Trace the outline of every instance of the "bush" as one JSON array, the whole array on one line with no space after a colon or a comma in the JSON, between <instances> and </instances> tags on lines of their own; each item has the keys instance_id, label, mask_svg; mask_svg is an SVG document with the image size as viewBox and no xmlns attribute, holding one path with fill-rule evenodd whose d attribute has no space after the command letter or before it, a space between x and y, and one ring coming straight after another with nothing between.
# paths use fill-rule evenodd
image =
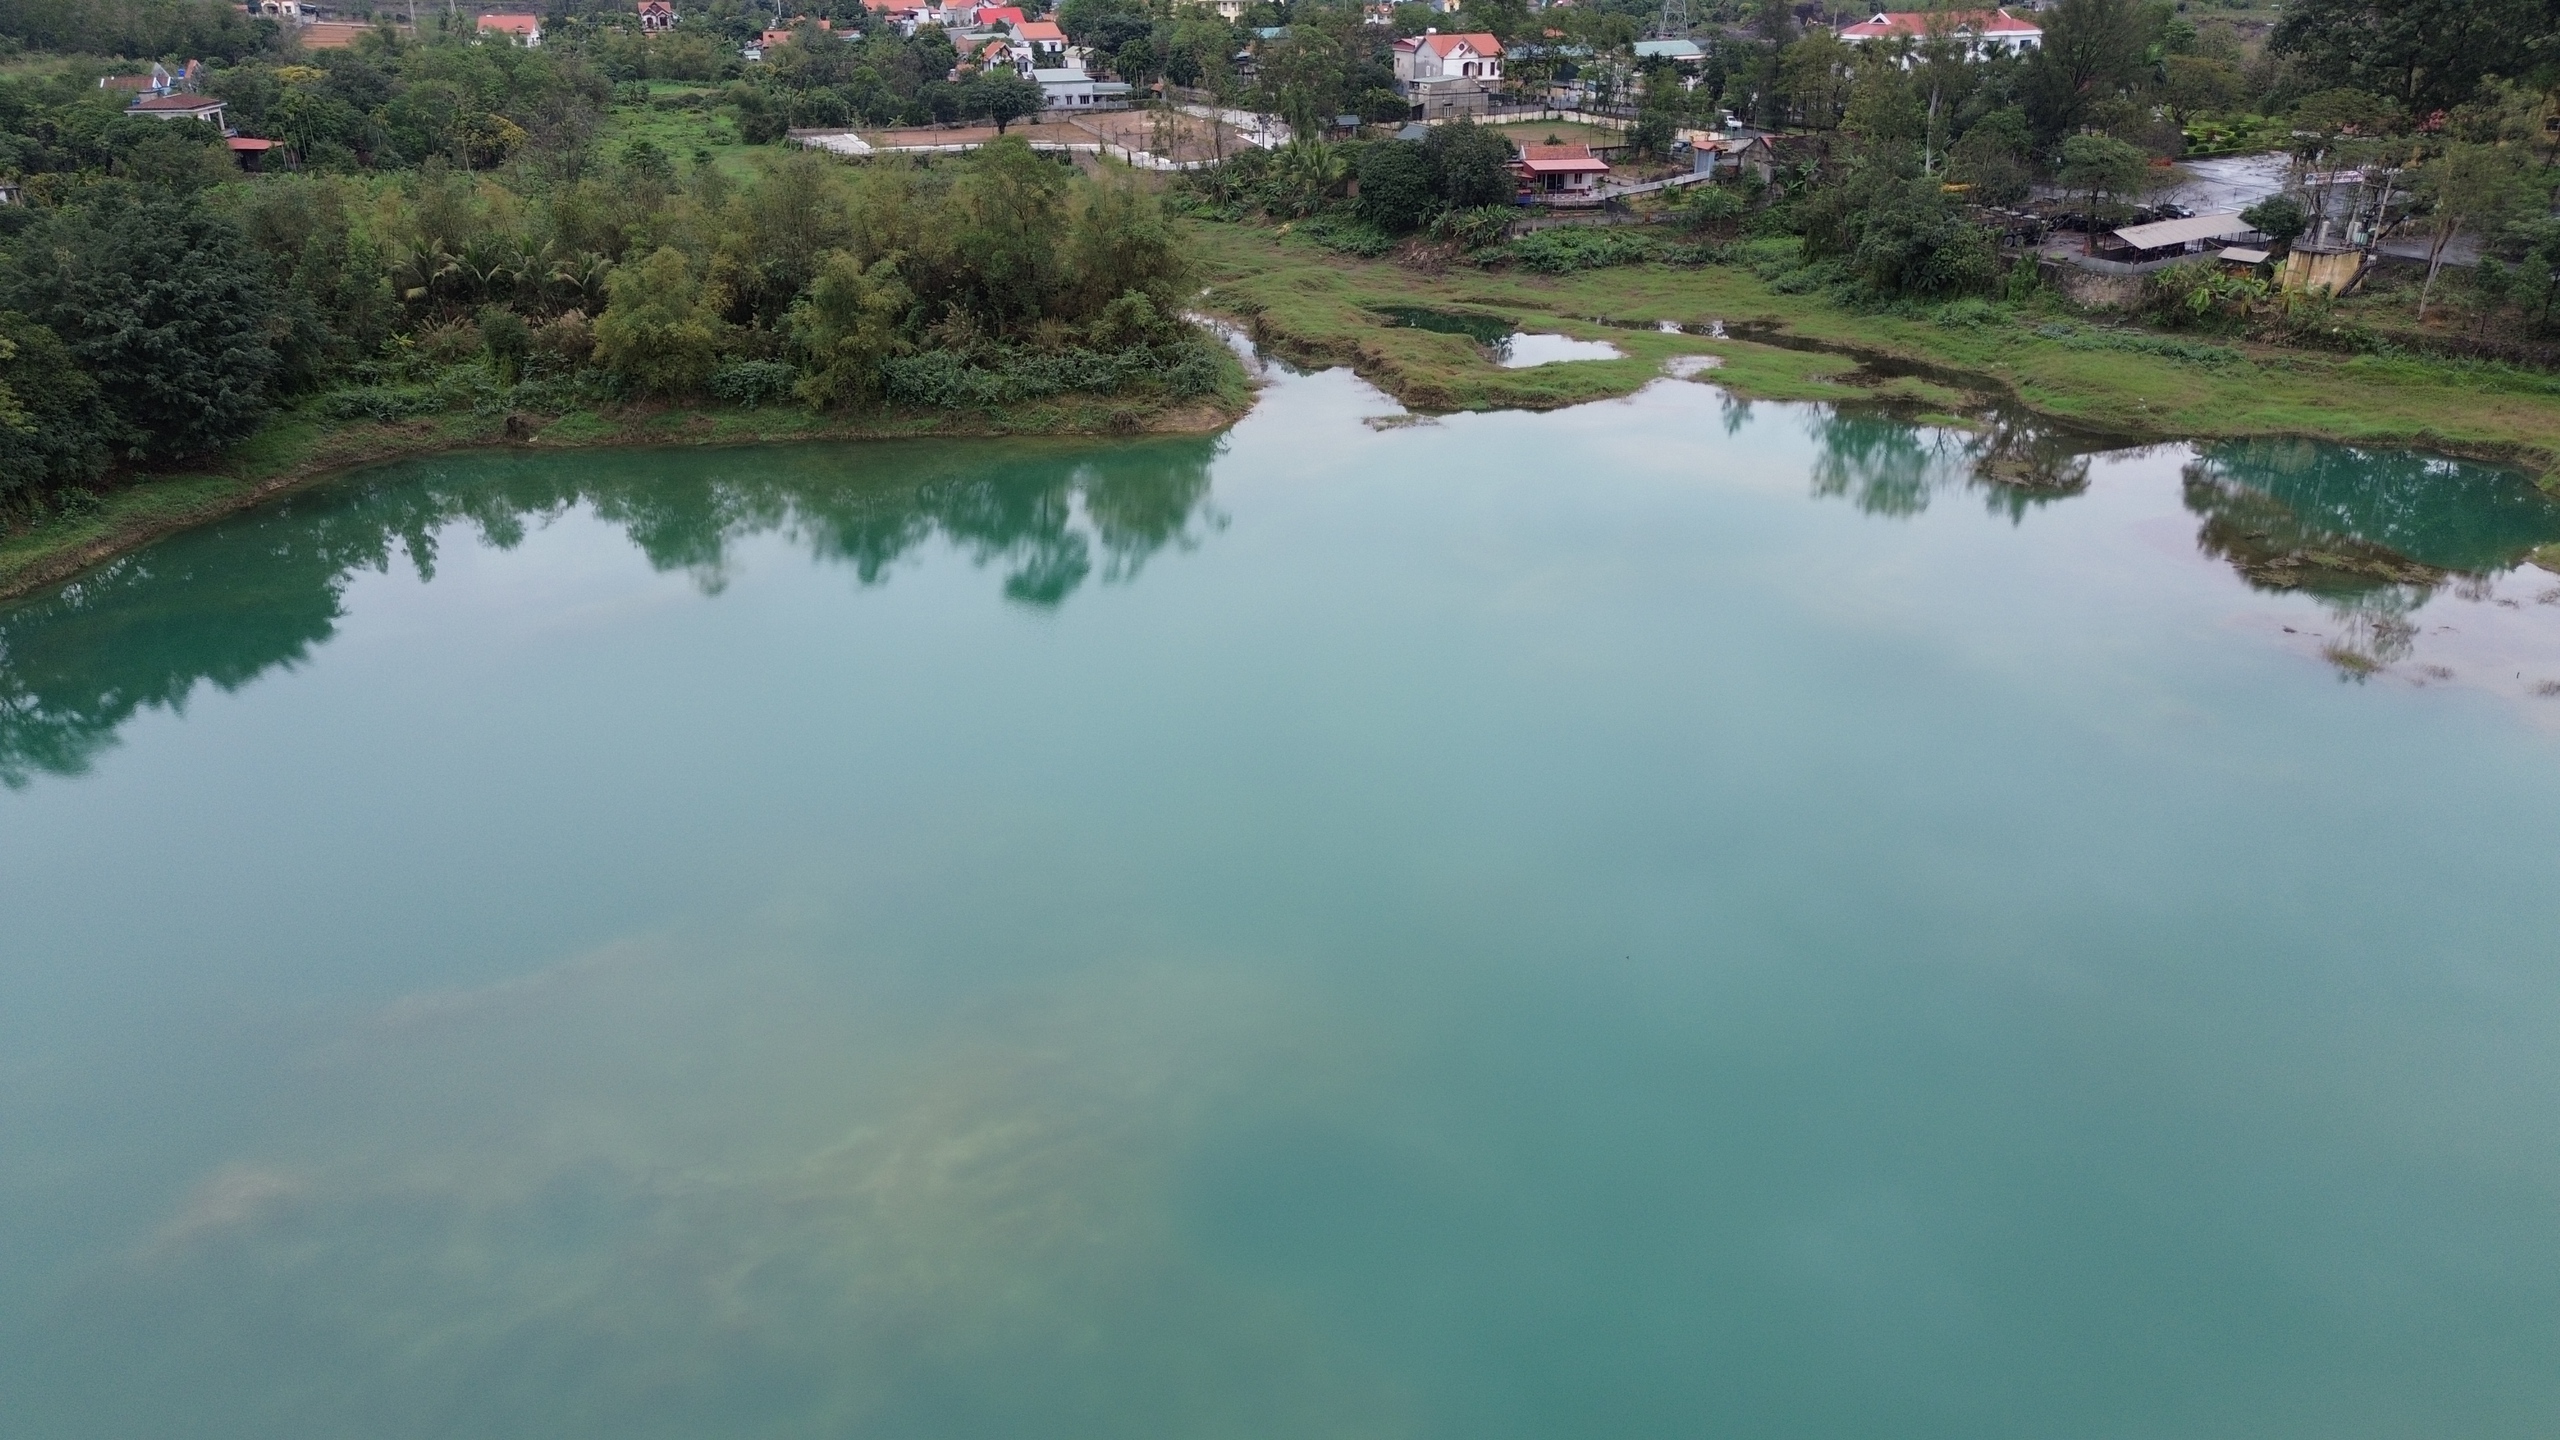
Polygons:
<instances>
[{"instance_id":1,"label":"bush","mask_svg":"<svg viewBox=\"0 0 2560 1440\"><path fill-rule=\"evenodd\" d=\"M1431 167L1420 144L1390 141L1365 146L1355 164L1360 191L1356 206L1360 218L1387 234L1405 234L1429 222L1440 203L1434 187Z\"/></svg>"},{"instance_id":2,"label":"bush","mask_svg":"<svg viewBox=\"0 0 2560 1440\"><path fill-rule=\"evenodd\" d=\"M800 377L798 369L790 364L771 361L742 361L722 365L712 371L709 382L711 393L722 401L751 409L790 397Z\"/></svg>"},{"instance_id":3,"label":"bush","mask_svg":"<svg viewBox=\"0 0 2560 1440\"><path fill-rule=\"evenodd\" d=\"M1112 395L1135 392L1187 397L1214 392L1224 368L1216 342L1195 337L1165 345L1106 352L1075 348L1047 353L1004 347L973 358L948 350L888 358L880 366L887 398L894 403L931 408L992 408L1067 394Z\"/></svg>"},{"instance_id":4,"label":"bush","mask_svg":"<svg viewBox=\"0 0 2560 1440\"><path fill-rule=\"evenodd\" d=\"M394 422L422 415L440 413L449 407L447 398L437 387L424 385L366 386L329 392L318 399L315 407L323 417L334 420Z\"/></svg>"},{"instance_id":5,"label":"bush","mask_svg":"<svg viewBox=\"0 0 2560 1440\"><path fill-rule=\"evenodd\" d=\"M1511 167L1512 147L1499 131L1463 120L1433 128L1421 145L1441 199L1452 208L1469 208L1510 203L1516 193L1516 180Z\"/></svg>"},{"instance_id":6,"label":"bush","mask_svg":"<svg viewBox=\"0 0 2560 1440\"><path fill-rule=\"evenodd\" d=\"M1443 212L1432 224L1434 238L1454 241L1471 250L1497 245L1504 239L1518 214L1514 208L1505 206L1488 206Z\"/></svg>"},{"instance_id":7,"label":"bush","mask_svg":"<svg viewBox=\"0 0 2560 1440\"><path fill-rule=\"evenodd\" d=\"M1564 273L1643 261L1652 257L1653 243L1641 235L1588 227L1562 226L1534 232L1511 241L1497 253L1500 259L1539 273Z\"/></svg>"},{"instance_id":8,"label":"bush","mask_svg":"<svg viewBox=\"0 0 2560 1440\"><path fill-rule=\"evenodd\" d=\"M668 396L683 396L699 391L716 364L720 321L685 253L670 246L615 270L607 282L609 305L595 326L597 362L619 374L640 391Z\"/></svg>"},{"instance_id":9,"label":"bush","mask_svg":"<svg viewBox=\"0 0 2560 1440\"><path fill-rule=\"evenodd\" d=\"M1384 256L1393 249L1396 238L1364 220L1326 213L1298 223L1297 230L1323 248L1334 252L1368 258Z\"/></svg>"}]
</instances>

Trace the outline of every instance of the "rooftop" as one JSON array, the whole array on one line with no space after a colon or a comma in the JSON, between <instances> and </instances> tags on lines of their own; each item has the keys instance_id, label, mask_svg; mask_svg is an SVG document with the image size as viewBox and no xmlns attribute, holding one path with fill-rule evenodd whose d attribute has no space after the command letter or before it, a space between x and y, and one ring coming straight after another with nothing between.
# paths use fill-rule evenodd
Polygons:
<instances>
[{"instance_id":1,"label":"rooftop","mask_svg":"<svg viewBox=\"0 0 2560 1440\"><path fill-rule=\"evenodd\" d=\"M1458 33L1444 34L1428 32L1423 35L1411 37L1395 42L1398 49L1427 50L1444 58L1459 52L1461 46L1479 55L1500 56L1503 47L1497 38L1489 33Z\"/></svg>"},{"instance_id":2,"label":"rooftop","mask_svg":"<svg viewBox=\"0 0 2560 1440\"><path fill-rule=\"evenodd\" d=\"M2012 16L2003 8L1987 11L1877 12L1870 19L1844 28L1840 33L1842 39L1895 38L1927 38L1934 24L1944 34L2042 36L2041 27Z\"/></svg>"},{"instance_id":3,"label":"rooftop","mask_svg":"<svg viewBox=\"0 0 2560 1440\"><path fill-rule=\"evenodd\" d=\"M2147 250L2211 240L2252 237L2261 233L2236 213L2224 213L2162 221L2122 228L2113 232L2113 238L2130 247Z\"/></svg>"},{"instance_id":4,"label":"rooftop","mask_svg":"<svg viewBox=\"0 0 2560 1440\"><path fill-rule=\"evenodd\" d=\"M1589 144L1577 144L1523 145L1519 164L1533 174L1605 172L1612 167L1593 154Z\"/></svg>"}]
</instances>

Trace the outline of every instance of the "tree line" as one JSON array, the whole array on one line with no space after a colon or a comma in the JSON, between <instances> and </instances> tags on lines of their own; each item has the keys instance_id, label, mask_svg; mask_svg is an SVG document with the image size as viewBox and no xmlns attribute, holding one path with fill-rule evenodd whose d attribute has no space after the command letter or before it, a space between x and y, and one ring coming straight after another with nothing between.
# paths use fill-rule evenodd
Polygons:
<instances>
[{"instance_id":1,"label":"tree line","mask_svg":"<svg viewBox=\"0 0 2560 1440\"><path fill-rule=\"evenodd\" d=\"M307 56L264 49L213 69L209 85L251 125L288 140L302 162L295 171L243 174L211 125L133 117L93 80L98 66L25 67L0 79L0 170L15 175L26 203L0 207L0 526L92 504L98 484L121 471L194 461L239 443L283 406L331 419L394 419L455 409L544 412L642 398L814 406L1000 406L1060 394L1197 395L1225 383L1224 351L1183 319L1193 263L1152 193L1085 176L1012 140L931 164L888 159L856 164L780 147L745 165L668 154L646 139L598 140L611 82L588 46L563 42L532 50L435 33Z\"/></svg>"},{"instance_id":2,"label":"tree line","mask_svg":"<svg viewBox=\"0 0 2560 1440\"><path fill-rule=\"evenodd\" d=\"M2122 222L2182 156L2238 146L2291 153L2295 177L2374 169L2400 233L2424 236L2439 262L2458 238L2490 250L2468 288L2475 306L2533 331L2550 327L2560 284L2560 226L2549 217L2560 128L2560 0L2295 0L2268 34L2165 0L2069 0L2033 13L2043 44L2028 53L1967 54L1948 6L1944 23L1900 42L1844 44L1830 22L1801 22L1792 0L1713 0L1697 33L1704 55L1691 66L1635 59L1631 42L1656 7L1627 0L1532 12L1516 0L1475 0L1463 20L1504 40L1506 81L1529 94L1571 80L1587 100L1629 107L1625 147L1639 157L1666 153L1679 130L1755 126L1780 134L1782 164L1766 189L1694 192L1683 212L1698 228L1793 238L1806 270L1790 282L1829 284L1857 302L1937 301L1996 294L2016 279L1998 261L1999 211L2060 191L2072 222L2095 232ZM1451 178L1444 132L1428 144L1302 145L1237 160L1200 186L1211 213L1258 209L1279 218L1354 216L1366 229L1334 233L1344 247L1378 253L1392 237L1426 227L1445 237L1500 228L1469 209L1508 201L1507 187ZM1287 35L1257 51L1270 107L1306 118L1366 109L1394 38L1428 17L1399 10L1394 28L1366 24L1356 7L1305 0L1292 7ZM2282 243L2323 221L2319 206L2279 199L2252 216ZM2222 290L2193 305L2195 276L2180 276L2162 304L2177 317L2215 311ZM1549 245L1590 259L1651 253L1640 242Z\"/></svg>"}]
</instances>

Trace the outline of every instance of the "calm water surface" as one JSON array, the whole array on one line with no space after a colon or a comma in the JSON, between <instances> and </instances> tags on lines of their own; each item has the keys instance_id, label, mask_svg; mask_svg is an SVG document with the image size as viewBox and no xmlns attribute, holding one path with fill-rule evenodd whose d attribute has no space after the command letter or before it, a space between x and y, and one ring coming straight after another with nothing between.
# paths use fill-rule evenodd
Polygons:
<instances>
[{"instance_id":1,"label":"calm water surface","mask_svg":"<svg viewBox=\"0 0 2560 1440\"><path fill-rule=\"evenodd\" d=\"M2560 1430L2560 581L2520 562L2560 517L2514 477L2425 459L2279 444L2083 455L2030 433L1981 439L1663 383L1627 402L1375 430L1389 404L1343 373L1285 379L1223 439L454 458L392 469L174 540L0 614L0 1422L9 1437L1314 1436L2533 1437Z\"/></svg>"}]
</instances>

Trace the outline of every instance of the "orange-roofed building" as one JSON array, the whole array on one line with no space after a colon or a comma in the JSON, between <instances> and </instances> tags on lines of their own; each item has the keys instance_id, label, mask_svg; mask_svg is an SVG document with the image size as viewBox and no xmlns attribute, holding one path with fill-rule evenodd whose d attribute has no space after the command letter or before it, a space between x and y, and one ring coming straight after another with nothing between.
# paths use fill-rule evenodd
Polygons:
<instances>
[{"instance_id":1,"label":"orange-roofed building","mask_svg":"<svg viewBox=\"0 0 2560 1440\"><path fill-rule=\"evenodd\" d=\"M1032 69L1065 67L1068 40L1060 26L1048 21L1027 21L1015 27L1014 36L1017 47L1027 53Z\"/></svg>"},{"instance_id":2,"label":"orange-roofed building","mask_svg":"<svg viewBox=\"0 0 2560 1440\"><path fill-rule=\"evenodd\" d=\"M762 31L758 44L763 49L768 50L791 42L798 27L804 24L814 24L819 31L832 35L832 22L826 18L813 21L802 18L783 28Z\"/></svg>"},{"instance_id":3,"label":"orange-roofed building","mask_svg":"<svg viewBox=\"0 0 2560 1440\"><path fill-rule=\"evenodd\" d=\"M1396 81L1402 84L1454 76L1491 82L1500 80L1503 46L1490 33L1444 34L1427 30L1423 35L1397 40L1393 48Z\"/></svg>"},{"instance_id":4,"label":"orange-roofed building","mask_svg":"<svg viewBox=\"0 0 2560 1440\"><path fill-rule=\"evenodd\" d=\"M527 14L488 14L477 17L476 32L482 36L502 35L527 48L539 48L542 41L542 30L538 16Z\"/></svg>"},{"instance_id":5,"label":"orange-roofed building","mask_svg":"<svg viewBox=\"0 0 2560 1440\"><path fill-rule=\"evenodd\" d=\"M1552 205L1600 204L1599 184L1612 168L1593 153L1589 144L1558 144L1554 145L1525 145L1513 167L1522 184L1523 198L1533 203Z\"/></svg>"},{"instance_id":6,"label":"orange-roofed building","mask_svg":"<svg viewBox=\"0 0 2560 1440\"><path fill-rule=\"evenodd\" d=\"M2034 23L2014 17L2005 8L1986 11L1905 12L1876 12L1870 19L1842 28L1838 39L1849 45L1912 43L1915 47L1936 37L1958 45L1967 59L1978 60L1995 55L2024 55L2040 49L2043 31Z\"/></svg>"}]
</instances>

